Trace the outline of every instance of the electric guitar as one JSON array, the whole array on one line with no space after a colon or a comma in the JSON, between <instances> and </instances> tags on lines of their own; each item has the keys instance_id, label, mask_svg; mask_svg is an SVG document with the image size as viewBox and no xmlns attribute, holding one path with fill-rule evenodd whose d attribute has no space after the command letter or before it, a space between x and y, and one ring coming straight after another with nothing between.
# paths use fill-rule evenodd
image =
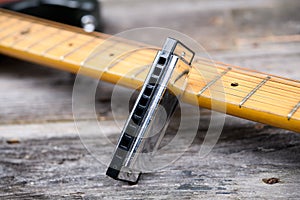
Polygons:
<instances>
[{"instance_id":1,"label":"electric guitar","mask_svg":"<svg viewBox=\"0 0 300 200\"><path fill-rule=\"evenodd\" d=\"M24 15L0 9L0 53L21 59L37 63L70 72L77 73L79 69L81 73L95 78L99 78L98 74L102 73L101 80L116 84L122 78L121 84L127 87L136 88L142 84L148 72L149 68L145 67L140 67L151 63L156 55L157 49L153 48L143 48L142 44L124 40L112 40L106 43L105 50L93 58L89 56L94 49L111 36L100 33L96 33L88 34L80 29L61 24ZM300 81L283 78L218 62L214 62L217 67L217 73L214 73L214 69L209 60L201 58L195 58L193 63L194 67L190 70L188 78L188 83L183 92L182 100L187 103L191 103L201 107L211 109L211 101L219 103L225 104L227 114L286 129L300 133ZM124 62L115 62L108 66L103 64L108 60L113 58L125 49L133 49L135 47L137 50L117 59ZM209 82L205 79L197 72L196 67L201 69L211 76ZM223 94L225 98L219 99L211 94L210 89ZM222 81L223 86L222 90L212 86L218 81ZM220 111L216 105L213 109ZM197 101L193 101L196 97Z\"/></svg>"}]
</instances>

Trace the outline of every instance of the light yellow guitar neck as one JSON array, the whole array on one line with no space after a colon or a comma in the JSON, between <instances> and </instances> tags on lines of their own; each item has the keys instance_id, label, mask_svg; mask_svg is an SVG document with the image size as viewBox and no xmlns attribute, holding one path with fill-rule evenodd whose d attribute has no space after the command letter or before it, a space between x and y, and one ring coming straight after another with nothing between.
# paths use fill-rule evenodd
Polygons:
<instances>
[{"instance_id":1,"label":"light yellow guitar neck","mask_svg":"<svg viewBox=\"0 0 300 200\"><path fill-rule=\"evenodd\" d=\"M98 79L101 72L101 79L113 83L120 83L128 87L137 88L142 85L149 68L145 67L151 63L155 56L157 49L148 47L142 48L140 44L123 40L113 40L103 43L110 36L103 34L86 34L79 29L3 10L0 10L0 53L52 67L76 73L80 70L84 74ZM216 62L215 63L216 69L207 59L196 58L193 64L193 67L189 74L188 85L184 92L183 101L206 108L224 112L221 105L225 106L227 114L267 124L297 132L300 132L300 82L253 71ZM101 44L101 48L97 52L97 56L90 56L94 49ZM120 53L127 49L138 49L124 55ZM114 58L115 62L109 63Z\"/></svg>"}]
</instances>

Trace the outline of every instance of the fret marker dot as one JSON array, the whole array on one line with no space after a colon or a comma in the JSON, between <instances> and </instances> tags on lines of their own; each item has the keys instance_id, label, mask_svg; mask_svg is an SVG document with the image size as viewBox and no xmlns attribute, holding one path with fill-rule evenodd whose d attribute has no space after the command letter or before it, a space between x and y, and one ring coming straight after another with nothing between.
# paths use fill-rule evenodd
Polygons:
<instances>
[{"instance_id":1,"label":"fret marker dot","mask_svg":"<svg viewBox=\"0 0 300 200\"><path fill-rule=\"evenodd\" d=\"M234 83L231 83L232 88L233 87L237 87L239 84L236 82L232 82Z\"/></svg>"},{"instance_id":2,"label":"fret marker dot","mask_svg":"<svg viewBox=\"0 0 300 200\"><path fill-rule=\"evenodd\" d=\"M111 57L115 55L112 53L108 55Z\"/></svg>"},{"instance_id":3,"label":"fret marker dot","mask_svg":"<svg viewBox=\"0 0 300 200\"><path fill-rule=\"evenodd\" d=\"M30 28L28 28L20 32L21 35L25 35L29 33L30 33Z\"/></svg>"}]
</instances>

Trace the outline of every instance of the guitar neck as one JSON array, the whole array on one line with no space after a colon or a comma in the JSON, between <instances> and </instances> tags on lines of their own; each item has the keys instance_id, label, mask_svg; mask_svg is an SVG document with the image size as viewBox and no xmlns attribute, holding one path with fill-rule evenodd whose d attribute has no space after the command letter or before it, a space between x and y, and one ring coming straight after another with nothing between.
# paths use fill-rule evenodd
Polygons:
<instances>
[{"instance_id":1,"label":"guitar neck","mask_svg":"<svg viewBox=\"0 0 300 200\"><path fill-rule=\"evenodd\" d=\"M88 34L76 28L31 17L0 9L0 52L7 55L75 73L79 72L95 78L100 78L105 81L121 84L128 87L137 88L141 86L149 70L148 66L153 60L157 52L157 48L121 39L108 39L108 35L98 33ZM189 73L188 83L181 100L189 103L206 108L224 112L231 115L251 120L298 132L300 132L300 82L237 67L201 58L196 58Z\"/></svg>"}]
</instances>

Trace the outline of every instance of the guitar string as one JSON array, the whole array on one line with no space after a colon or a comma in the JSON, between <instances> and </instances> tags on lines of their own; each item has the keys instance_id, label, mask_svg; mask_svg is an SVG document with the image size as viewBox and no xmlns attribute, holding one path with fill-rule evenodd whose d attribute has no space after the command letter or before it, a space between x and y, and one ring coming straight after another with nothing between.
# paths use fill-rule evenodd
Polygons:
<instances>
[{"instance_id":1,"label":"guitar string","mask_svg":"<svg viewBox=\"0 0 300 200\"><path fill-rule=\"evenodd\" d=\"M62 42L64 41L61 41L57 42L53 45L50 47L49 47L46 49L40 54L41 56L45 56L54 49L62 43L60 42ZM67 36L66 40L68 40L72 39L76 37L77 33L73 33L73 34Z\"/></svg>"},{"instance_id":2,"label":"guitar string","mask_svg":"<svg viewBox=\"0 0 300 200\"><path fill-rule=\"evenodd\" d=\"M237 83L240 85L239 83L243 83L241 85L245 87L250 89L256 86L260 82L249 81L246 77L242 77L231 75L231 73L229 73L222 79L224 79L223 81L230 84L234 82L237 79L239 80L235 83ZM268 92L273 94L280 95L281 97L282 93L279 91L283 89L282 88L276 87L270 85L266 85L265 83L264 88L260 89L260 91ZM285 94L289 97L290 97L294 98L295 93L300 95L300 93L295 92L295 91L286 90L284 91L289 93L289 95ZM189 78L193 80L193 79L197 80L197 78L201 79L201 75L196 75L194 74ZM213 72L206 71L206 73L210 73L214 75L217 73ZM272 91L269 91L268 88L271 88L276 90L276 92ZM230 79L231 77L234 81L230 81L226 79ZM246 85L246 84L250 84L248 83L254 83L250 86ZM213 76L210 76L209 78L213 78ZM260 81L263 79L259 79ZM202 70L200 71L205 71L203 70ZM239 86L235 87L238 88L238 87ZM207 77L205 77L206 78L207 80ZM264 89L265 88L267 89ZM278 93L279 92L281 93Z\"/></svg>"},{"instance_id":3,"label":"guitar string","mask_svg":"<svg viewBox=\"0 0 300 200\"><path fill-rule=\"evenodd\" d=\"M55 30L54 28L53 33L49 33L46 35L40 38L37 39L39 40L32 42L34 43L29 44L25 49L25 51L30 52L33 47L37 45L43 41L47 39L53 35L60 33L62 31L59 29Z\"/></svg>"},{"instance_id":4,"label":"guitar string","mask_svg":"<svg viewBox=\"0 0 300 200\"><path fill-rule=\"evenodd\" d=\"M258 74L257 72L253 71L246 70L242 70L242 68L240 69L235 66L234 69L237 70L241 70L247 73L244 73L245 75L250 76L257 78L262 78L251 74L249 74L249 72L252 73ZM279 79L281 79L285 81L290 81L291 83L291 80L287 80L281 77L275 76L272 75L273 78L274 76L273 80L269 81L271 82L276 82L281 83L285 85L291 85L289 86L300 88L300 87L293 85L288 84L280 82L276 80L277 81L274 81L274 78ZM264 73L260 74L261 76L265 74L262 74ZM281 89L283 88L279 88L277 89ZM294 92L293 90L292 92Z\"/></svg>"},{"instance_id":5,"label":"guitar string","mask_svg":"<svg viewBox=\"0 0 300 200\"><path fill-rule=\"evenodd\" d=\"M271 87L273 89L283 90L282 88L274 86L265 85L266 88ZM249 79L238 77L241 81L242 80L249 82ZM300 93L286 89L283 91L288 91L293 93L294 94L296 93L300 94ZM251 80L250 80L251 84L252 82L255 87L258 83L259 82L255 82ZM227 77L236 78L235 76L231 75L231 74L230 72L227 76ZM281 84L286 85L286 84L275 81L273 82L276 84ZM252 76L259 80L261 80L261 78L262 77ZM272 93L280 95L282 95L282 93L280 93L272 92ZM209 71L202 68L201 71L205 71L209 72ZM250 74L244 74L249 77L250 76L252 75ZM251 88L253 87L249 87L247 86L245 87ZM232 71L234 72L234 68L235 69L234 67ZM265 92L269 92L269 90L268 90ZM208 67L212 67L210 66L208 65ZM264 91L266 90L262 90L260 91ZM139 54L139 53L140 52L136 53ZM291 87L296 87L294 86L293 86ZM270 82L272 82L271 80Z\"/></svg>"},{"instance_id":6,"label":"guitar string","mask_svg":"<svg viewBox=\"0 0 300 200\"><path fill-rule=\"evenodd\" d=\"M294 86L296 85L290 85L273 79L277 79L281 77L273 76L272 74L272 78L270 81L269 80L267 85L264 86L269 87L270 87L269 84L270 82L275 84L275 85L279 84L277 85L284 84L282 85L293 87L293 89L299 89L300 87ZM239 73L234 71L239 71L243 68L239 69L236 69L233 65L233 67L231 71L227 76L228 77L237 78L231 75L233 73ZM259 77L252 74L246 73L244 71L243 75L245 75L251 78L252 77L253 77L259 80L262 80L263 77ZM289 91L295 94L295 93L300 94L300 91L291 90L287 88L285 88L284 91ZM241 78L241 80L245 80L246 81L254 84L254 85L258 84L258 83L252 80ZM280 87L277 87L273 85L271 88L275 88L279 90L284 90ZM215 66L213 65L205 65L209 67L215 68ZM269 74L260 74L258 75L262 76L266 76ZM200 71L207 71L202 68L201 67ZM257 72L254 71L254 73L258 74ZM227 65L230 66L231 68L231 65ZM281 92L280 95L282 95ZM224 69L226 69L225 67Z\"/></svg>"},{"instance_id":7,"label":"guitar string","mask_svg":"<svg viewBox=\"0 0 300 200\"><path fill-rule=\"evenodd\" d=\"M31 20L29 21L33 21L34 20ZM282 80L282 77L278 77L281 78ZM245 70L244 68L243 70ZM249 75L248 73L247 75ZM271 81L273 81L272 79ZM34 21L34 22L35 22L36 21ZM215 61L214 60L214 62L215 62ZM235 67L236 69L236 66ZM247 69L247 71L248 71L248 70ZM285 85L286 85L286 84L285 83Z\"/></svg>"},{"instance_id":8,"label":"guitar string","mask_svg":"<svg viewBox=\"0 0 300 200\"><path fill-rule=\"evenodd\" d=\"M17 18L23 21L25 19L18 17L20 16L16 16L9 13L7 13L4 11L0 13L4 15L4 16L7 15L12 17L13 18ZM31 21L37 23L38 22L42 25L46 25L40 21L34 20L36 19L26 18L27 21ZM219 63L221 62L214 61L214 62ZM278 78L285 79L281 77L280 77ZM131 41L129 40L125 42ZM132 42L137 43L135 41ZM235 68L238 66L234 66ZM221 64L226 64L224 63L223 63ZM97 36L96 38L98 38ZM245 70L244 68L243 70Z\"/></svg>"},{"instance_id":9,"label":"guitar string","mask_svg":"<svg viewBox=\"0 0 300 200\"><path fill-rule=\"evenodd\" d=\"M266 98L266 95L263 95L263 93L268 93L273 96L268 96L268 99L273 100L275 100L275 98L281 99L281 103L284 102L289 104L294 101L295 101L295 98L289 97L285 96L287 97L282 98L282 95L271 93L273 92L268 92L261 89L260 88L259 93L257 92L254 94L259 98ZM238 89L238 87L233 87L228 85L230 85L230 82L226 81L223 80L222 83L224 84L215 86L213 87L221 87L227 89L225 90L230 90L245 94L246 96L254 87L246 87L250 90L245 91L245 90ZM226 84L223 83L226 82ZM195 80L197 80L196 78ZM288 101L289 100L291 101Z\"/></svg>"},{"instance_id":10,"label":"guitar string","mask_svg":"<svg viewBox=\"0 0 300 200\"><path fill-rule=\"evenodd\" d=\"M229 65L225 65L228 67L232 67L231 73L230 74L236 71L242 71L242 74L248 76L256 78L260 80L266 76L270 76L269 74L256 72L257 71L245 69L236 67L237 66ZM300 82L288 79L286 79L281 77L275 76L277 75L272 75L272 80L269 81L272 82L280 84L283 84L287 86L290 86L295 88L300 89ZM299 84L299 86L292 85L287 83L276 80L277 79L281 79L282 81L286 81L293 82L295 84ZM215 68L216 66L220 67L222 66L208 64L207 66ZM251 82L256 83L251 80L250 80ZM294 93L296 91L290 91ZM257 74L261 76L254 75ZM226 69L225 66L224 69ZM277 88L280 89L282 88ZM214 62L213 60L212 62ZM203 64L205 64L204 62Z\"/></svg>"},{"instance_id":11,"label":"guitar string","mask_svg":"<svg viewBox=\"0 0 300 200\"><path fill-rule=\"evenodd\" d=\"M220 86L216 88L214 87L213 91L212 89L207 90L210 91L212 91L217 92L228 95L230 95L240 98L240 101L237 102L239 103L249 92L247 94L245 91L245 96L241 96L230 92L224 92L224 90L222 90L223 88L224 87ZM263 99L267 97L264 96L261 96L262 98L262 100L253 100L251 98L251 101L256 101L261 103L265 103L267 102L263 101ZM279 107L286 108L284 109L289 109L290 107L290 103L288 106L284 106L280 105ZM271 105L275 105L276 104L267 103L267 104ZM196 96L196 91L195 94ZM228 88L227 86L226 88ZM231 89L230 87L229 89ZM235 90L234 88L233 90Z\"/></svg>"},{"instance_id":12,"label":"guitar string","mask_svg":"<svg viewBox=\"0 0 300 200\"><path fill-rule=\"evenodd\" d=\"M123 57L122 56L120 60L118 57L117 61L115 61L114 65L118 64L126 58ZM239 91L245 93L245 95L249 94L247 93L246 92L234 89L234 90ZM234 94L234 95L235 96L242 98L245 96L241 96ZM257 95L263 99L263 98L267 98L265 96ZM233 96L233 94L227 92L223 94L229 94ZM129 53L126 54L128 55L133 55L133 53L131 52ZM287 108L287 107L280 106L282 105L282 103L279 107L278 105L277 107ZM265 102L257 100L256 101L258 102L265 103L267 102ZM273 99L274 101L274 98L267 97L270 99ZM275 104L273 104L268 103L266 104L273 105ZM290 108L290 104L289 103L288 107L289 109ZM231 89L233 88L229 88L227 87L225 88ZM109 72L112 73L117 73L115 72ZM216 91L220 92L219 90ZM121 75L122 77L122 72ZM256 84L257 86L257 83Z\"/></svg>"},{"instance_id":13,"label":"guitar string","mask_svg":"<svg viewBox=\"0 0 300 200\"><path fill-rule=\"evenodd\" d=\"M284 108L286 110L283 114L282 111L281 109L279 113L275 113L275 114L279 114L283 116L286 116L287 114L287 112L289 112L291 108L289 107L285 107L272 104L261 100L253 99L248 99L248 101L252 102L256 102L256 103L258 102L262 104L266 105L266 104L273 107L276 106L278 109L278 107L282 107L282 109ZM214 92L217 92L225 95L229 95L228 94L239 98L241 99L245 96L241 96L234 94L228 93L224 93L223 90L214 90ZM234 102L236 101L225 101L227 102L231 102L231 103L236 105L238 106L240 102L241 101ZM212 98L214 97L210 97L206 95L203 95L198 98L202 97L209 98L213 99ZM197 92L196 92L193 90L189 91L194 94L196 97ZM141 81L145 80L144 79L144 77L139 80ZM248 106L242 106L245 107L250 107ZM219 99L215 99L213 100L217 100ZM146 75L147 74L143 75L146 76ZM250 106L251 108L251 105Z\"/></svg>"},{"instance_id":14,"label":"guitar string","mask_svg":"<svg viewBox=\"0 0 300 200\"><path fill-rule=\"evenodd\" d=\"M220 66L220 68L223 64L224 67L230 67L228 66L235 68L233 69L240 70L246 72L266 76L264 75L268 75L270 74L255 71L255 70L248 69L237 66L227 64L217 61L213 61L214 62L216 66ZM293 80L286 78L281 77L274 75L271 76L274 78L278 78L285 81L291 82L291 84L293 84L297 83L300 84L300 81L298 80ZM203 62L207 63L207 62L211 63L212 61L204 58L198 58L198 60L203 60ZM295 85L291 85L293 86Z\"/></svg>"},{"instance_id":15,"label":"guitar string","mask_svg":"<svg viewBox=\"0 0 300 200\"><path fill-rule=\"evenodd\" d=\"M94 48L93 52L92 53L88 58L81 62L80 66L84 66L88 67L89 60L90 61L95 61L94 59L96 58L97 60L97 56L101 55L103 52L109 55L111 55L113 56L119 52L108 52L107 49L109 49L121 51L123 49L125 50L129 48L120 47L119 45L118 49L111 49L114 47L118 44L120 44L119 41L121 39L122 41L122 38L119 38L116 40L114 40L111 42L112 44L107 43L109 42L101 41L101 43L110 45L106 48L100 47L102 48ZM132 47L136 48L136 45L129 44L125 44L128 46L132 48ZM90 67L96 68L94 66L90 65ZM104 60L102 57L101 60Z\"/></svg>"},{"instance_id":16,"label":"guitar string","mask_svg":"<svg viewBox=\"0 0 300 200\"><path fill-rule=\"evenodd\" d=\"M28 39L28 38L33 35L30 34L26 34L26 36L24 37L22 37L17 40L13 42L12 43L11 45L10 43L10 47L12 47L20 42L21 42ZM45 31L45 26L39 26L41 27L33 32L33 33L37 34L41 32L41 31Z\"/></svg>"},{"instance_id":17,"label":"guitar string","mask_svg":"<svg viewBox=\"0 0 300 200\"><path fill-rule=\"evenodd\" d=\"M119 60L119 62L120 62L120 61ZM227 92L227 94L228 94L228 93Z\"/></svg>"},{"instance_id":18,"label":"guitar string","mask_svg":"<svg viewBox=\"0 0 300 200\"><path fill-rule=\"evenodd\" d=\"M270 74L265 73L261 72L257 72L257 71L232 65L222 63L217 61L213 61L216 64L214 65L221 68L225 68L229 66L233 68L234 70L232 71L237 71L248 76L251 75L254 77L259 78L263 78L266 76L270 76ZM279 83L281 83L287 86L290 86L300 88L300 81L296 80L286 79L288 78L281 77L274 75L272 75L272 81ZM203 64L208 62L207 59L206 61L200 62L198 60L198 62ZM203 58L198 58L201 59L205 59ZM209 61L210 64L212 61ZM278 80L279 79L281 80Z\"/></svg>"},{"instance_id":19,"label":"guitar string","mask_svg":"<svg viewBox=\"0 0 300 200\"><path fill-rule=\"evenodd\" d=\"M255 84L257 84L256 82ZM247 75L248 75L248 74L247 73Z\"/></svg>"},{"instance_id":20,"label":"guitar string","mask_svg":"<svg viewBox=\"0 0 300 200\"><path fill-rule=\"evenodd\" d=\"M0 36L0 41L2 41L10 37L15 37L19 34L22 32L27 32L29 31L31 26L32 26L32 23L25 23L26 27L25 29L21 29L21 31L20 33L19 29L18 31L15 30L11 31L3 36L1 38Z\"/></svg>"},{"instance_id":21,"label":"guitar string","mask_svg":"<svg viewBox=\"0 0 300 200\"><path fill-rule=\"evenodd\" d=\"M12 22L11 21L18 21L13 18L11 20L10 18L8 22L7 20L4 25L6 26L2 27L1 26L0 33L1 33L8 29L8 28L12 27Z\"/></svg>"},{"instance_id":22,"label":"guitar string","mask_svg":"<svg viewBox=\"0 0 300 200\"><path fill-rule=\"evenodd\" d=\"M245 97L244 96L234 95L241 98ZM257 95L260 96L262 98L267 98L265 96ZM249 93L245 93L244 91L239 91L241 92L243 92L247 95ZM227 92L227 93L224 94L231 94L231 95L233 94ZM273 99L274 101L274 98L267 97L270 99ZM259 102L264 103L266 102L264 102L257 100ZM287 107L280 106L279 107L285 108ZM121 62L120 61L120 60L116 62L117 63ZM275 104L271 104L269 103L267 104L273 105ZM226 88L228 88L227 86ZM290 108L289 106L288 108ZM290 104L289 105L290 107Z\"/></svg>"},{"instance_id":23,"label":"guitar string","mask_svg":"<svg viewBox=\"0 0 300 200\"><path fill-rule=\"evenodd\" d=\"M66 59L64 58L66 58L79 50L88 45L92 43L92 42L96 40L96 38L94 37L90 37L90 39L86 42L83 43L76 48L73 49L67 53L66 53L60 57L61 62L62 61Z\"/></svg>"},{"instance_id":24,"label":"guitar string","mask_svg":"<svg viewBox=\"0 0 300 200\"><path fill-rule=\"evenodd\" d=\"M236 71L242 71L242 73L248 76L250 76L261 79L262 78L267 75L269 75L270 74L263 73L259 73L254 70L244 69L236 66L230 65L225 65L228 66L233 67L233 69L232 71L238 70ZM298 86L293 85L281 82L277 80L274 80L275 79L281 79L283 81L287 81L295 84L296 83L300 83L300 82L296 80L292 80L276 76L277 75L272 75L273 80L271 80L273 82L281 83L285 85L290 85L288 86L300 88L300 85ZM211 65L210 66L214 67L217 65ZM254 75L257 74L261 76ZM218 65L218 66L222 67L219 65ZM214 62L216 62L215 60Z\"/></svg>"},{"instance_id":25,"label":"guitar string","mask_svg":"<svg viewBox=\"0 0 300 200\"><path fill-rule=\"evenodd\" d=\"M253 76L256 77L258 76ZM247 75L249 75L248 73ZM285 85L285 84L284 83L284 85ZM280 87L280 89L281 89L281 88Z\"/></svg>"}]
</instances>

